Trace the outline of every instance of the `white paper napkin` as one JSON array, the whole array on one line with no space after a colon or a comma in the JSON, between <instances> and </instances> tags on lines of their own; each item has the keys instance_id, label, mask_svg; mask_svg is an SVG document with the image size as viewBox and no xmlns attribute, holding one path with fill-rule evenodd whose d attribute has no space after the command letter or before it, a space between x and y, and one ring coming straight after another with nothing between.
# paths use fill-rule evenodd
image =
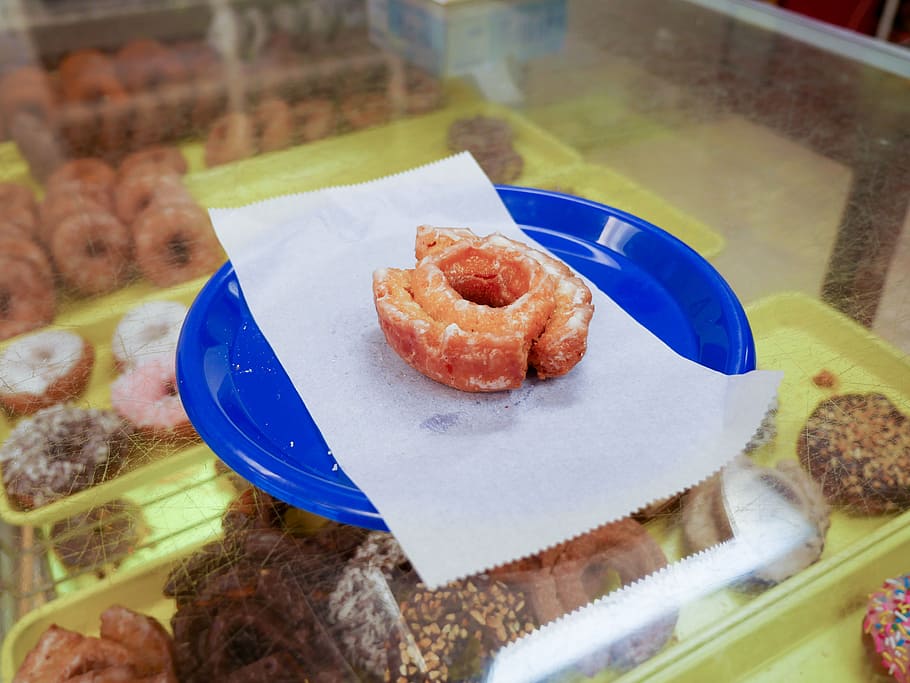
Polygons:
<instances>
[{"instance_id":1,"label":"white paper napkin","mask_svg":"<svg viewBox=\"0 0 910 683\"><path fill-rule=\"evenodd\" d=\"M372 272L379 267L413 267L416 225L469 226L479 235L497 232L532 243L516 226L490 183L470 156L463 154L412 171L368 183L279 198L235 210L211 210L214 226L233 264L251 313L301 396L343 470L370 498L426 583L432 587L526 555L626 515L648 502L677 492L709 476L742 450L769 407L780 379L779 373L758 372L728 377L678 356L592 285L595 305L586 358L565 378L528 382L518 391L490 394L466 394L431 381L408 366L388 347L378 324L371 293Z\"/></svg>"}]
</instances>

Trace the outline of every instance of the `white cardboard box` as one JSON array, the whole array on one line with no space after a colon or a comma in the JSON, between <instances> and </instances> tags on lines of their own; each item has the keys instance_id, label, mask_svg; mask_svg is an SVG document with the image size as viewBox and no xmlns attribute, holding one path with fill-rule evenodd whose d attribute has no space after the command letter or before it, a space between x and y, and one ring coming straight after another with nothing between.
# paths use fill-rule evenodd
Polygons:
<instances>
[{"instance_id":1,"label":"white cardboard box","mask_svg":"<svg viewBox=\"0 0 910 683\"><path fill-rule=\"evenodd\" d=\"M381 46L394 50L409 61L439 76L467 75L494 64L525 60L561 50L567 25L567 0L368 0L368 19L371 40Z\"/></svg>"}]
</instances>

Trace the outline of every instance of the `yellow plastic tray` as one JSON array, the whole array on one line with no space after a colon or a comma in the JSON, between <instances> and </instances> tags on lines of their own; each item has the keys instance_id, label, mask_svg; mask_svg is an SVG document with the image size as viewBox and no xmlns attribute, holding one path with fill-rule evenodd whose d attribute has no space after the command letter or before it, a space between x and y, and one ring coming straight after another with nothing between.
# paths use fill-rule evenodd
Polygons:
<instances>
[{"instance_id":1,"label":"yellow plastic tray","mask_svg":"<svg viewBox=\"0 0 910 683\"><path fill-rule=\"evenodd\" d=\"M681 240L705 257L710 258L721 252L725 244L724 238L701 222L671 205L654 193L606 167L593 164L582 164L539 177L534 179L536 186L545 189L552 189L580 196L624 210L657 225Z\"/></svg>"},{"instance_id":2,"label":"yellow plastic tray","mask_svg":"<svg viewBox=\"0 0 910 683\"><path fill-rule=\"evenodd\" d=\"M136 487L118 498L132 504L141 516L133 519L140 533L136 549L124 557L116 566L106 565L101 567L105 575L111 571L122 572L135 567L143 567L157 559L207 542L221 534L221 518L229 503L238 495L227 474L219 474L215 467L215 458L213 454L207 461L167 475L157 481ZM41 551L47 555L50 574L57 596L83 590L98 583L99 577L92 569L68 569L60 560L53 548L52 524L42 527Z\"/></svg>"},{"instance_id":3,"label":"yellow plastic tray","mask_svg":"<svg viewBox=\"0 0 910 683\"><path fill-rule=\"evenodd\" d=\"M910 513L874 518L850 517L835 511L822 560L796 576L756 597L729 589L682 609L676 632L678 642L624 676L606 673L595 680L646 681L810 680L853 681L874 680L860 643L860 624L866 596L887 577L910 570ZM779 438L753 455L764 464L795 456L796 434L817 403L832 391L817 388L810 379L823 368L839 376L838 392L880 390L904 410L910 410L910 364L905 356L852 321L819 302L800 294L784 294L765 299L748 307L761 367L784 369L786 377L780 391ZM95 633L99 613L117 601L168 621L175 606L160 594L171 561L166 558L133 571L125 570L87 590L56 600L26 616L10 631L3 645L3 674L6 681L50 622ZM648 526L672 559L681 557L675 518L665 517Z\"/></svg>"},{"instance_id":4,"label":"yellow plastic tray","mask_svg":"<svg viewBox=\"0 0 910 683\"><path fill-rule=\"evenodd\" d=\"M504 107L486 102L457 106L426 115L397 121L380 127L360 131L190 174L186 184L197 200L209 207L234 207L282 194L296 193L334 185L357 183L396 173L450 156L446 141L449 126L457 119L482 114L509 120L515 131L514 146L524 159L524 171L514 184L533 184L535 179L581 162L578 153L521 116Z\"/></svg>"},{"instance_id":5,"label":"yellow plastic tray","mask_svg":"<svg viewBox=\"0 0 910 683\"><path fill-rule=\"evenodd\" d=\"M110 383L116 376L111 350L111 339L118 320L133 306L149 300L174 300L189 304L207 278L201 278L167 289L156 289L148 283L138 283L102 298L86 300L65 305L62 311L47 329L63 329L74 330L86 338L95 348L95 363L88 388L82 397L74 401L76 405L101 408L110 407ZM211 451L201 443L178 449L165 444L160 445L141 443L131 453L132 467L115 478L33 510L21 510L14 506L3 489L0 493L0 519L10 524L37 526L54 522L117 497L136 486L158 480L166 474L202 461L211 457ZM0 442L4 441L18 420L5 415L0 418ZM0 343L1 349L14 342L14 338Z\"/></svg>"}]
</instances>

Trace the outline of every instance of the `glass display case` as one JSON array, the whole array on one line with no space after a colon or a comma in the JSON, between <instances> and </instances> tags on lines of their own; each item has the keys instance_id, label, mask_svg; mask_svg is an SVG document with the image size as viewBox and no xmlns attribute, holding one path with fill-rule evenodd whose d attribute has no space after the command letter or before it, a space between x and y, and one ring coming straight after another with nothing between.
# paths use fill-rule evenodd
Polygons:
<instances>
[{"instance_id":1,"label":"glass display case","mask_svg":"<svg viewBox=\"0 0 910 683\"><path fill-rule=\"evenodd\" d=\"M910 680L910 51L752 0L15 0L0 9L0 680L48 680L251 681ZM467 569L433 581L431 509L445 512L461 540L438 553ZM444 503L409 481L427 462L466 489ZM406 262L359 268L390 252L375 231L400 214ZM474 500L519 500L516 510L478 516ZM423 402L433 414L398 433L398 418ZM502 480L459 476L497 459ZM903 16L889 1L867 23ZM776 377L770 402L750 383ZM350 455L348 444L378 461L372 471ZM354 372L375 373L369 385L350 380Z\"/></svg>"}]
</instances>

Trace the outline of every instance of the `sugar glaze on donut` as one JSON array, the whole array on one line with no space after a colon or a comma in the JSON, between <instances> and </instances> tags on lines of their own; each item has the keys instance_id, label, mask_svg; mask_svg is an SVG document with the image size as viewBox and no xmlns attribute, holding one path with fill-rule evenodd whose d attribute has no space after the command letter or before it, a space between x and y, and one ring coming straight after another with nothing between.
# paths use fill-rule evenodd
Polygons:
<instances>
[{"instance_id":1,"label":"sugar glaze on donut","mask_svg":"<svg viewBox=\"0 0 910 683\"><path fill-rule=\"evenodd\" d=\"M390 346L410 365L432 379L465 392L487 392L518 388L522 383L531 365L541 379L565 375L580 361L586 350L588 325L593 314L590 289L560 261L497 233L481 239L466 229L431 228L424 226L418 229L416 244L417 267L410 270L384 268L373 273L374 300L381 327Z\"/></svg>"},{"instance_id":2,"label":"sugar glaze on donut","mask_svg":"<svg viewBox=\"0 0 910 683\"><path fill-rule=\"evenodd\" d=\"M94 351L92 346L78 334L65 330L47 330L23 338L13 343L0 354L0 404L13 415L23 415L76 397L84 391L88 383L94 364Z\"/></svg>"},{"instance_id":3,"label":"sugar glaze on donut","mask_svg":"<svg viewBox=\"0 0 910 683\"><path fill-rule=\"evenodd\" d=\"M173 362L180 331L188 309L184 304L174 301L156 300L139 305L129 310L118 323L112 338L112 351L117 367L123 370L150 359L167 358Z\"/></svg>"}]
</instances>

